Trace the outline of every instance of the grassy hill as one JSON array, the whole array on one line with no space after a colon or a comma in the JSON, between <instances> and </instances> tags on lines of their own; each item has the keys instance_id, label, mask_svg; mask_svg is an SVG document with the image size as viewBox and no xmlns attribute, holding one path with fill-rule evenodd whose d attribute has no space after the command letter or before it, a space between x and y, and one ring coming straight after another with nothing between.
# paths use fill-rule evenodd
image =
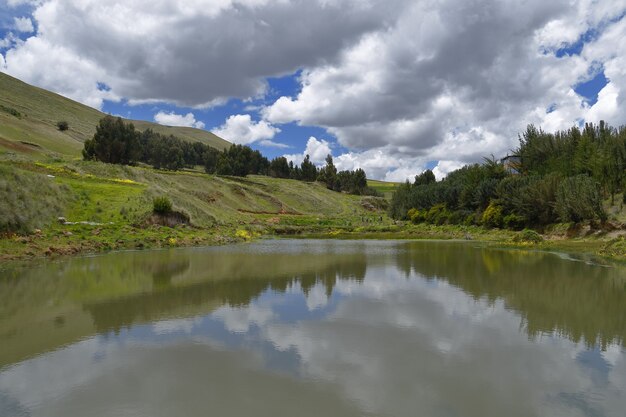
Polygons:
<instances>
[{"instance_id":1,"label":"grassy hill","mask_svg":"<svg viewBox=\"0 0 626 417\"><path fill-rule=\"evenodd\" d=\"M23 230L31 232L17 236L9 235L0 240L0 259L7 259L34 256L114 249L208 244L245 239L264 234L290 235L305 232L329 234L369 227L380 228L391 225L392 221L383 213L384 199L349 195L328 190L323 184L259 176L237 177L212 176L194 171L167 172L145 167L132 167L88 161L59 159L43 161L0 161L0 224L24 224ZM189 214L191 226L163 227L146 222L152 211L152 200L158 196L167 196L172 202L175 210ZM61 215L72 224L61 224L55 220Z\"/></svg>"},{"instance_id":2,"label":"grassy hill","mask_svg":"<svg viewBox=\"0 0 626 417\"><path fill-rule=\"evenodd\" d=\"M97 123L105 114L97 110L46 90L29 85L4 73L0 73L0 150L36 155L51 154L70 156L79 156L85 140L93 136ZM139 130L151 129L162 134L172 134L182 139L194 142L199 141L219 149L229 147L230 143L207 131L184 127L170 127L144 121L132 121ZM68 121L70 130L62 132L57 129L56 124L60 121Z\"/></svg>"},{"instance_id":3,"label":"grassy hill","mask_svg":"<svg viewBox=\"0 0 626 417\"><path fill-rule=\"evenodd\" d=\"M392 223L384 213L385 200L378 198L354 196L328 190L323 184L256 176L243 178L207 175L201 170L163 171L143 166L130 167L83 160L80 156L84 141L92 137L102 112L42 89L31 86L0 72L0 259L26 258L35 256L89 252L115 249L210 244L242 240L263 234L293 234L307 232L327 234L367 227L381 228ZM206 131L191 128L169 127L147 122L133 121L139 130L148 128L189 141L201 141L217 148L228 147L229 143ZM172 201L174 209L189 216L190 224L170 228L152 223L153 198L166 196ZM57 121L68 121L69 130L62 132L57 129ZM62 224L57 217L64 217L68 223ZM386 189L388 184L376 184Z\"/></svg>"}]
</instances>

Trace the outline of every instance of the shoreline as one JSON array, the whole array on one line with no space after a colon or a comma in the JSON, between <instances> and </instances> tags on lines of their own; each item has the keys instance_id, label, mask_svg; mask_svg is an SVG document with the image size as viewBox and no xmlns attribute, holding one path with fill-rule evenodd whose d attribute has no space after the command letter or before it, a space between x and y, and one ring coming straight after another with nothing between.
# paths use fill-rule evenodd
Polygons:
<instances>
[{"instance_id":1,"label":"shoreline","mask_svg":"<svg viewBox=\"0 0 626 417\"><path fill-rule=\"evenodd\" d=\"M565 238L546 235L543 241L537 243L512 240L519 232L496 229L485 229L478 227L432 226L425 225L416 227L412 225L398 228L392 231L370 230L318 230L307 228L283 230L248 230L251 228L221 227L212 229L153 227L147 229L128 227L123 231L129 234L123 237L116 233L100 233L87 237L83 234L54 229L25 236L18 235L0 238L0 263L4 266L17 263L31 263L39 260L56 259L78 256L98 255L118 251L167 249L174 248L219 246L274 238L283 239L390 240L407 240L454 241L480 244L490 248L529 250L576 255L616 262L626 263L626 239L623 235L612 239L599 237ZM80 229L79 225L73 229Z\"/></svg>"}]
</instances>

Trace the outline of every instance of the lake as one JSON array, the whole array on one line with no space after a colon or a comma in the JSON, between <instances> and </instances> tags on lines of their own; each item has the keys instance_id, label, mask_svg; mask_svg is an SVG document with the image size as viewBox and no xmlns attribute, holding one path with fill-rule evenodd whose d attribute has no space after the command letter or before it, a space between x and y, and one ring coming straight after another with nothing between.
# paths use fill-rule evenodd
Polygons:
<instances>
[{"instance_id":1,"label":"lake","mask_svg":"<svg viewBox=\"0 0 626 417\"><path fill-rule=\"evenodd\" d=\"M0 416L221 416L622 416L626 415L626 267L615 264L603 265L563 255L530 251L489 249L469 242L292 240L271 240L233 246L111 253L99 256L66 259L0 269Z\"/></svg>"}]
</instances>

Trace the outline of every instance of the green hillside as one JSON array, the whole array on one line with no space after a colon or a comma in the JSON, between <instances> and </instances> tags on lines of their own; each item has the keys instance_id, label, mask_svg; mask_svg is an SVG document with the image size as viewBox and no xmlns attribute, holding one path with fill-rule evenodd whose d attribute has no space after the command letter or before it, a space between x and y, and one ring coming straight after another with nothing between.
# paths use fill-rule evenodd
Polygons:
<instances>
[{"instance_id":1,"label":"green hillside","mask_svg":"<svg viewBox=\"0 0 626 417\"><path fill-rule=\"evenodd\" d=\"M165 171L143 166L124 166L81 160L84 141L92 138L97 124L104 114L94 109L45 90L31 86L0 72L0 259L30 258L46 255L80 253L116 249L211 244L245 240L260 235L310 233L334 234L366 227L387 227L392 221L383 213L387 202L381 198L356 196L329 190L325 184L259 176L237 177L209 175L199 170ZM165 135L172 134L186 141L199 141L219 149L229 147L229 143L206 131L191 128L169 127L142 121L132 121L139 130L150 128ZM189 217L189 223L170 228L153 222L153 198L165 196L172 202L174 210ZM60 131L57 127L58 121L68 121L69 131ZM67 223L57 221L62 216Z\"/></svg>"},{"instance_id":2,"label":"green hillside","mask_svg":"<svg viewBox=\"0 0 626 417\"><path fill-rule=\"evenodd\" d=\"M92 137L98 122L105 114L97 110L51 92L29 85L6 74L0 72L0 151L27 153L32 155L53 154L72 156L79 156L84 141ZM184 140L195 142L199 141L219 149L229 147L230 143L207 131L184 127L170 127L144 121L132 121L139 130L151 129L162 134L172 134ZM62 132L57 129L56 124L60 121L68 121L70 130Z\"/></svg>"}]
</instances>

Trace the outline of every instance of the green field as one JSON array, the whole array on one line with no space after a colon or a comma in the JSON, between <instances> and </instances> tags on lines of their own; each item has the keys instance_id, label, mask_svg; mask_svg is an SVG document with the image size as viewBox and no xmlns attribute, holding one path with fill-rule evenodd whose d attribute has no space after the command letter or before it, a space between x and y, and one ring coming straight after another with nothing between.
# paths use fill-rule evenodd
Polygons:
<instances>
[{"instance_id":1,"label":"green field","mask_svg":"<svg viewBox=\"0 0 626 417\"><path fill-rule=\"evenodd\" d=\"M390 199L395 189L402 183L388 182L377 180L373 180L369 179L367 182L368 186L374 189L385 196L385 198Z\"/></svg>"}]
</instances>

